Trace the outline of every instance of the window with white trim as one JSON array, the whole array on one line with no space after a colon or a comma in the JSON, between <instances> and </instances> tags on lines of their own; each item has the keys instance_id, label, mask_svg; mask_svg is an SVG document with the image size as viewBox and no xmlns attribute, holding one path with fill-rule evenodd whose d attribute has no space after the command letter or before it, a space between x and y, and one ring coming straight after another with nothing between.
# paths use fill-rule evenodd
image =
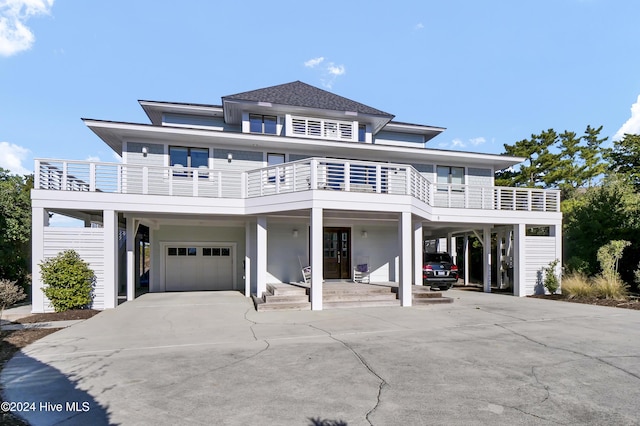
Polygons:
<instances>
[{"instance_id":1,"label":"window with white trim","mask_svg":"<svg viewBox=\"0 0 640 426\"><path fill-rule=\"evenodd\" d=\"M272 134L274 135L277 134L277 116L254 114L249 114L250 130L251 133Z\"/></svg>"},{"instance_id":2,"label":"window with white trim","mask_svg":"<svg viewBox=\"0 0 640 426\"><path fill-rule=\"evenodd\" d=\"M441 166L437 166L436 172L437 174L437 182L439 190L447 190L448 185L452 185L452 190L462 190L461 185L464 185L464 167Z\"/></svg>"}]
</instances>

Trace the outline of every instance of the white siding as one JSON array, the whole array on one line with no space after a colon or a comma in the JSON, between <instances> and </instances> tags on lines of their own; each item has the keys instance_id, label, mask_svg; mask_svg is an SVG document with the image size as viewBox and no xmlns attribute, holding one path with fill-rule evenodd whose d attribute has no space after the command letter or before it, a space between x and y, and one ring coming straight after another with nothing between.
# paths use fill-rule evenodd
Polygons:
<instances>
[{"instance_id":1,"label":"white siding","mask_svg":"<svg viewBox=\"0 0 640 426\"><path fill-rule=\"evenodd\" d=\"M302 262L304 266L308 266L309 256L308 223L302 222L293 222L285 224L281 223L270 223L267 220L267 283L272 283L285 282L283 283L302 281L302 277L300 263ZM293 229L298 230L297 237L293 236Z\"/></svg>"},{"instance_id":2,"label":"white siding","mask_svg":"<svg viewBox=\"0 0 640 426\"><path fill-rule=\"evenodd\" d=\"M381 131L375 135L374 144L399 146L416 147L424 148L425 141L423 135L412 134L397 132Z\"/></svg>"},{"instance_id":3,"label":"white siding","mask_svg":"<svg viewBox=\"0 0 640 426\"><path fill-rule=\"evenodd\" d=\"M94 290L94 298L92 308L97 309L104 309L104 291L105 287L104 276L104 233L102 228L60 228L44 227L44 258L52 258L62 251L72 249L76 251L84 261L88 262L96 277L96 284ZM45 299L45 311L49 312L53 311L53 307ZM114 282L109 285L116 285Z\"/></svg>"},{"instance_id":4,"label":"white siding","mask_svg":"<svg viewBox=\"0 0 640 426\"><path fill-rule=\"evenodd\" d=\"M469 168L467 170L467 175L465 183L472 186L479 186L488 187L493 186L493 173L491 169Z\"/></svg>"},{"instance_id":5,"label":"white siding","mask_svg":"<svg viewBox=\"0 0 640 426\"><path fill-rule=\"evenodd\" d=\"M525 239L525 272L526 276L525 291L525 295L537 294L543 292L544 288L542 284L543 276L542 269L548 266L550 262L560 258L561 254L556 252L556 240L555 236L527 236Z\"/></svg>"},{"instance_id":6,"label":"white siding","mask_svg":"<svg viewBox=\"0 0 640 426\"><path fill-rule=\"evenodd\" d=\"M164 144L131 142L127 142L127 164L145 165L152 166L157 166L161 167L165 165ZM142 152L142 147L147 147L148 152L145 156Z\"/></svg>"},{"instance_id":7,"label":"white siding","mask_svg":"<svg viewBox=\"0 0 640 426\"><path fill-rule=\"evenodd\" d=\"M213 154L213 168L217 170L250 170L263 167L264 165L262 152L252 151L247 151L224 149L215 148ZM232 154L232 161L228 162L228 154Z\"/></svg>"}]
</instances>

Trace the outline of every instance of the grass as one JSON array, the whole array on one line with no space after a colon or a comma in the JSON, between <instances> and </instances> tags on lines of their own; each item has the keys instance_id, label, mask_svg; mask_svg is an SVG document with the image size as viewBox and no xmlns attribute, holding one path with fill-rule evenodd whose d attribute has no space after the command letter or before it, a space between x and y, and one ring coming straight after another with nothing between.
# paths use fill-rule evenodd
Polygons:
<instances>
[{"instance_id":1,"label":"grass","mask_svg":"<svg viewBox=\"0 0 640 426\"><path fill-rule=\"evenodd\" d=\"M628 300L628 286L618 278L609 278L602 275L598 275L594 277L588 277L581 273L572 273L562 277L562 292L568 299L585 298L610 299L620 301Z\"/></svg>"}]
</instances>

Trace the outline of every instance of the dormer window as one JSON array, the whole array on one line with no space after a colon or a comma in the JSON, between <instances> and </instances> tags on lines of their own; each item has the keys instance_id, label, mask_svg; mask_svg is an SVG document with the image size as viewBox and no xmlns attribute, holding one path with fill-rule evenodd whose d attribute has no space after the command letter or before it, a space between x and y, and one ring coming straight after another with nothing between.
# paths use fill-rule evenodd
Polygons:
<instances>
[{"instance_id":1,"label":"dormer window","mask_svg":"<svg viewBox=\"0 0 640 426\"><path fill-rule=\"evenodd\" d=\"M255 114L249 114L250 128L250 133L270 134L277 135L277 117L275 116Z\"/></svg>"}]
</instances>

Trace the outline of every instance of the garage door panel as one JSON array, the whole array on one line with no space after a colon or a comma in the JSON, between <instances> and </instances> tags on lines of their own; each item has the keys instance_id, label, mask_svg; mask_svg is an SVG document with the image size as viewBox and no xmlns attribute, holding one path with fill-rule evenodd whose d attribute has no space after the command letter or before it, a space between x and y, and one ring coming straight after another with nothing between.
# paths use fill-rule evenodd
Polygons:
<instances>
[{"instance_id":1,"label":"garage door panel","mask_svg":"<svg viewBox=\"0 0 640 426\"><path fill-rule=\"evenodd\" d=\"M165 252L165 287L167 291L190 291L213 290L233 290L233 268L234 252L232 246L217 245L199 246L195 244L189 245L170 245Z\"/></svg>"}]
</instances>

